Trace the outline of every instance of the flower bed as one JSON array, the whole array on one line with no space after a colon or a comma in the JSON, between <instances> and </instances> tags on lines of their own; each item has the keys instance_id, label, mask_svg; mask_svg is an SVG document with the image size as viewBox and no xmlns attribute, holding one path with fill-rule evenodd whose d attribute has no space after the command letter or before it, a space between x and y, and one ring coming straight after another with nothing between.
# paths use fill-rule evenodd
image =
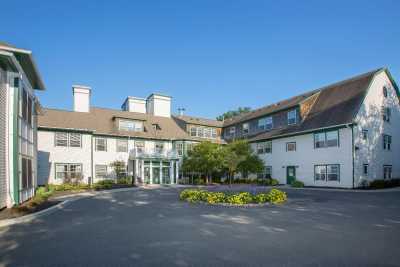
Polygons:
<instances>
[{"instance_id":1,"label":"flower bed","mask_svg":"<svg viewBox=\"0 0 400 267\"><path fill-rule=\"evenodd\" d=\"M212 192L204 190L194 189L184 189L180 194L180 200L181 200L193 203L199 202L203 202L211 204L224 204L239 205L258 204L269 203L276 204L285 202L287 199L286 193L280 190L276 189L272 189L268 192L255 194L255 195L248 192L231 193L221 192Z\"/></svg>"}]
</instances>

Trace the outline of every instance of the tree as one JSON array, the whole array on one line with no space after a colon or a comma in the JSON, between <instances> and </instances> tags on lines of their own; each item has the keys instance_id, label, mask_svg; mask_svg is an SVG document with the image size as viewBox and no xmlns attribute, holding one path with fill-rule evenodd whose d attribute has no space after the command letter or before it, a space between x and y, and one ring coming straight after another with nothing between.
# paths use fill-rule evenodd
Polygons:
<instances>
[{"instance_id":1,"label":"tree","mask_svg":"<svg viewBox=\"0 0 400 267\"><path fill-rule=\"evenodd\" d=\"M221 170L223 166L222 163L223 162L222 158L221 147L217 144L206 141L195 145L192 150L188 151L188 155L184 158L182 166L182 170L186 172L196 172L200 173L206 177L207 183L212 182L212 177L213 173Z\"/></svg>"},{"instance_id":2,"label":"tree","mask_svg":"<svg viewBox=\"0 0 400 267\"><path fill-rule=\"evenodd\" d=\"M247 113L251 111L251 108L249 107L240 107L236 110L231 110L224 113L216 118L217 120L222 121L233 117L239 115L243 113Z\"/></svg>"},{"instance_id":3,"label":"tree","mask_svg":"<svg viewBox=\"0 0 400 267\"><path fill-rule=\"evenodd\" d=\"M110 168L111 167L114 169L117 179L124 178L126 177L127 172L126 163L124 161L120 160L116 160L110 164Z\"/></svg>"},{"instance_id":4,"label":"tree","mask_svg":"<svg viewBox=\"0 0 400 267\"><path fill-rule=\"evenodd\" d=\"M224 147L224 151L223 155L224 161L224 165L228 173L230 183L232 183L232 179L235 173L240 172L244 175L246 175L250 172L255 173L262 171L264 167L264 162L255 154L254 154L248 142L244 140L236 140L229 144Z\"/></svg>"}]
</instances>

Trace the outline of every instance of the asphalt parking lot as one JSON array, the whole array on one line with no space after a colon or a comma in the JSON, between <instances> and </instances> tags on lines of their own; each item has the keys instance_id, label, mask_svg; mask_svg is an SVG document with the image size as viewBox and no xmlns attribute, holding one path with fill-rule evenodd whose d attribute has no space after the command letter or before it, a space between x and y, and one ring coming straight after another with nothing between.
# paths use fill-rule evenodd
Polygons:
<instances>
[{"instance_id":1,"label":"asphalt parking lot","mask_svg":"<svg viewBox=\"0 0 400 267\"><path fill-rule=\"evenodd\" d=\"M400 191L376 192L363 192L285 189L290 199L286 205L249 208L226 207L184 203L178 200L178 195L181 188L155 188L105 194L76 201L59 211L29 223L0 228L0 265L11 266L216 266L400 266Z\"/></svg>"}]
</instances>

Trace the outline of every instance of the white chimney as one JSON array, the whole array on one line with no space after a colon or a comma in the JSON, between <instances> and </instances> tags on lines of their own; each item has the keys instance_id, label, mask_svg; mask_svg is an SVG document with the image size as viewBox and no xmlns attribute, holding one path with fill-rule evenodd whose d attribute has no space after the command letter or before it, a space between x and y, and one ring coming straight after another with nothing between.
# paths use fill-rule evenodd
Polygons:
<instances>
[{"instance_id":1,"label":"white chimney","mask_svg":"<svg viewBox=\"0 0 400 267\"><path fill-rule=\"evenodd\" d=\"M91 88L86 86L78 85L74 85L72 86L73 90L73 110L76 112L89 112L90 110L90 100Z\"/></svg>"},{"instance_id":2,"label":"white chimney","mask_svg":"<svg viewBox=\"0 0 400 267\"><path fill-rule=\"evenodd\" d=\"M122 106L122 110L131 112L146 113L146 99L143 98L133 97L128 96L123 105Z\"/></svg>"},{"instance_id":3,"label":"white chimney","mask_svg":"<svg viewBox=\"0 0 400 267\"><path fill-rule=\"evenodd\" d=\"M147 113L148 113L155 116L167 117L171 117L171 98L172 97L159 94L154 94L153 92L147 99Z\"/></svg>"}]
</instances>

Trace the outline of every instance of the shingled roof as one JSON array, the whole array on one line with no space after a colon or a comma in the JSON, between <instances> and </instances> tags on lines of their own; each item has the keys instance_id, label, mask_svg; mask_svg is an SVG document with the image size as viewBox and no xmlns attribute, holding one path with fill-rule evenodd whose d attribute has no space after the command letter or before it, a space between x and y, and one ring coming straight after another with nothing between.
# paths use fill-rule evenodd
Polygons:
<instances>
[{"instance_id":1,"label":"shingled roof","mask_svg":"<svg viewBox=\"0 0 400 267\"><path fill-rule=\"evenodd\" d=\"M175 140L180 139L190 139L187 133L180 127L176 123L173 119L146 114L131 112L102 108L92 107L89 112L77 112L53 109L43 109L43 116L38 116L38 124L39 128L66 129L71 129L94 132L94 133L99 134L121 136L126 136L156 139L171 139ZM115 125L115 118L124 118L134 120L140 120L144 122L145 131L143 132L120 131ZM156 131L153 126L156 123L160 128Z\"/></svg>"},{"instance_id":2,"label":"shingled roof","mask_svg":"<svg viewBox=\"0 0 400 267\"><path fill-rule=\"evenodd\" d=\"M221 127L223 126L223 122L221 121L209 119L202 118L184 115L177 115L179 116L174 116L175 119L181 120L188 124L192 124L199 125L215 127Z\"/></svg>"},{"instance_id":3,"label":"shingled roof","mask_svg":"<svg viewBox=\"0 0 400 267\"><path fill-rule=\"evenodd\" d=\"M319 93L317 98L310 111L300 124L276 129L258 134L249 139L251 141L264 140L274 138L280 136L295 134L308 131L335 126L348 124L352 123L358 111L367 92L367 90L372 80L377 73L386 69L381 68L376 70L356 76L352 78L312 91L314 93Z\"/></svg>"}]
</instances>

